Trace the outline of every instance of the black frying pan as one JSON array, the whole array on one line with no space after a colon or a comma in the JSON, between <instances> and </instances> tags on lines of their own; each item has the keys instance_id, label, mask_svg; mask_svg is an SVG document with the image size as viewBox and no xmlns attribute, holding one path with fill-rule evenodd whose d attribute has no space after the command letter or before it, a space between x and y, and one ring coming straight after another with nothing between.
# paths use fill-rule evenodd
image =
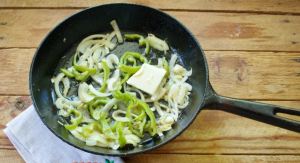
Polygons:
<instances>
[{"instance_id":1,"label":"black frying pan","mask_svg":"<svg viewBox=\"0 0 300 163\"><path fill-rule=\"evenodd\" d=\"M209 105L216 109L220 109L254 119L295 131L300 131L300 123L296 121L277 116L277 112L285 113L300 116L300 111L283 107L259 103L228 98L217 95L213 90L209 81L208 72L208 68L204 53L199 43L190 31L181 23L171 16L159 10L150 7L134 4L115 3L117 4L106 4L86 9L75 14L66 19L59 24L47 35L38 48L33 58L31 67L29 80L31 97L36 110L44 123L52 132L62 140L75 147L88 152L103 155L124 156L141 153L154 149L163 145L170 141L179 135L190 125L201 110L205 107ZM160 138L156 137L148 140L144 140L142 147L138 147L131 149L113 150L105 148L95 147L88 147L82 142L73 137L63 126L59 125L57 121L61 119L57 115L57 110L53 103L55 97L52 84L49 80L56 74L56 69L63 57L77 43L84 38L92 34L112 31L110 24L111 20L116 20L121 29L143 34L152 33L161 38L166 40L169 45L178 53L183 65L188 69L193 68L193 73L188 82L193 86L190 103L186 109L182 111L181 118L173 127L173 129L167 132L164 137Z\"/></svg>"}]
</instances>

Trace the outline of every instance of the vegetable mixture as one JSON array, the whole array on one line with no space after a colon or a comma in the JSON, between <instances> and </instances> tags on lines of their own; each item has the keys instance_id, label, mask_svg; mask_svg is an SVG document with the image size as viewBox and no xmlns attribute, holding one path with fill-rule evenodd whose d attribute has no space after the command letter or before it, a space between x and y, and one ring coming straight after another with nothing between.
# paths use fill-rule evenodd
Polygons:
<instances>
[{"instance_id":1,"label":"vegetable mixture","mask_svg":"<svg viewBox=\"0 0 300 163\"><path fill-rule=\"evenodd\" d=\"M163 132L172 129L172 125L177 121L180 113L180 109L184 109L189 103L189 97L192 86L186 82L188 78L192 73L192 70L187 70L177 63L177 55L173 54L169 61L165 58L157 58L157 65L151 65L146 56L150 51L150 47L166 53L169 49L168 44L151 33L146 38L137 34L124 34L125 41L137 41L140 47L146 47L143 54L129 51L119 57L111 52L118 44L122 44L124 39L117 25L116 21L111 21L113 32L105 35L101 34L92 35L82 40L76 50L71 67L60 69L60 73L55 77L52 80L57 98L55 104L58 109L58 113L66 121L60 122L75 137L90 146L108 147L114 149L122 148L127 144L138 145L147 132L152 136L156 135L163 136ZM73 80L78 82L77 95L70 97L68 94ZM114 37L117 37L117 42L112 41Z\"/></svg>"}]
</instances>

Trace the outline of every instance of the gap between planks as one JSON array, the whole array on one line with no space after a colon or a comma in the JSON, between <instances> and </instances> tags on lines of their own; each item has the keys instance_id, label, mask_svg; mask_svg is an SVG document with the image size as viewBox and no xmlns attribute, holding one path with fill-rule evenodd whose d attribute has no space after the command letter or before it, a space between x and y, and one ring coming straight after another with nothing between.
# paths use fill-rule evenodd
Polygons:
<instances>
[{"instance_id":1,"label":"gap between planks","mask_svg":"<svg viewBox=\"0 0 300 163\"><path fill-rule=\"evenodd\" d=\"M162 11L169 12L167 11L176 12L193 12L202 13L220 13L246 14L254 14L273 15L284 15L295 16L299 16L300 14L300 13L281 12L271 11L244 11L220 10L206 10L188 9L172 9L160 8L156 8ZM83 10L91 7L89 7L83 8L85 7L0 7L0 10L33 10L46 9L53 10L51 9L60 10L75 10L73 9ZM95 6L90 6L93 7Z\"/></svg>"}]
</instances>

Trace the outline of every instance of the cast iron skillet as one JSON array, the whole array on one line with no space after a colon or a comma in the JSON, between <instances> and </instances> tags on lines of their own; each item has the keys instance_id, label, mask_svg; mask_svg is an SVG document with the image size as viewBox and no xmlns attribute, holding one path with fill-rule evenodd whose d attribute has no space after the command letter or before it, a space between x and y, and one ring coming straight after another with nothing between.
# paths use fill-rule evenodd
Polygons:
<instances>
[{"instance_id":1,"label":"cast iron skillet","mask_svg":"<svg viewBox=\"0 0 300 163\"><path fill-rule=\"evenodd\" d=\"M119 156L124 156L142 153L154 149L163 145L170 141L179 135L190 125L201 110L209 105L213 106L214 109L220 109L254 119L295 131L300 131L300 123L296 121L277 116L276 113L278 112L296 115L300 115L300 111L283 107L228 98L217 95L213 90L209 81L207 64L204 53L200 45L194 36L186 27L173 17L159 10L150 7L134 4L116 3L102 5L86 9L75 14L66 19L59 24L47 35L38 48L34 56L32 61L29 79L30 91L33 103L39 115L46 126L57 136L63 141L75 147L87 152L104 155ZM112 150L107 148L89 147L82 142L73 137L65 128L58 124L57 108L53 105L54 98L53 87L50 81L53 76L59 62L63 56L75 43L92 34L100 33L106 31L112 31L110 24L111 20L116 20L120 28L138 33L152 33L167 41L174 49L178 53L183 65L188 69L193 68L193 73L189 81L193 88L191 96L190 104L186 109L182 111L181 118L174 126L172 130L166 132L164 137L160 138L156 137L144 142L142 147L138 147L131 149Z\"/></svg>"}]
</instances>

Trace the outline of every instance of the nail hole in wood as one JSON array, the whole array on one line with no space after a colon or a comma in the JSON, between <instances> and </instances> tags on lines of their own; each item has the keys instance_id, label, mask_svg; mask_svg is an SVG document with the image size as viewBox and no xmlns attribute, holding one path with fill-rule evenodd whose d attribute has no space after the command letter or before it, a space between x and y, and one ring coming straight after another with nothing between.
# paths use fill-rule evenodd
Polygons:
<instances>
[{"instance_id":1,"label":"nail hole in wood","mask_svg":"<svg viewBox=\"0 0 300 163\"><path fill-rule=\"evenodd\" d=\"M23 110L25 105L25 102L22 100L18 100L15 104L15 108L19 110Z\"/></svg>"}]
</instances>

